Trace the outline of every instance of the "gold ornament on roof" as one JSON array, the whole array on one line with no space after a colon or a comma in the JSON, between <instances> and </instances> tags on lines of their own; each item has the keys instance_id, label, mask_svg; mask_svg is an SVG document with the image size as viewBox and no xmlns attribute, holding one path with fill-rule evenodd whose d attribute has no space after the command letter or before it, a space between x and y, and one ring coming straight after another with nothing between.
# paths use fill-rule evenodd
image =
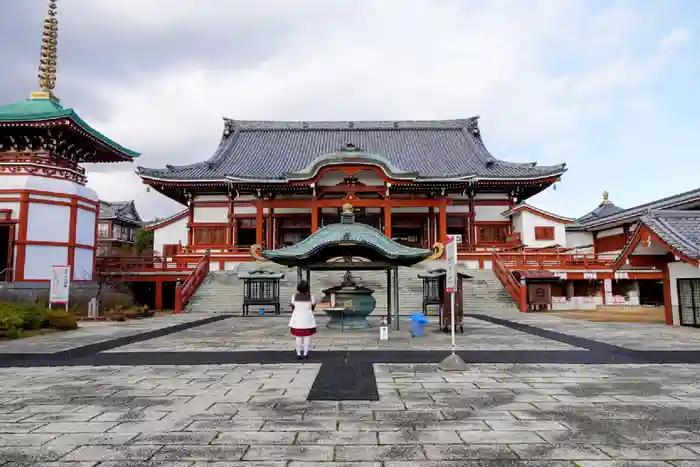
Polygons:
<instances>
[{"instance_id":1,"label":"gold ornament on roof","mask_svg":"<svg viewBox=\"0 0 700 467\"><path fill-rule=\"evenodd\" d=\"M602 204L611 204L611 202L609 200L609 195L608 191L604 191L603 194L603 199Z\"/></svg>"},{"instance_id":2,"label":"gold ornament on roof","mask_svg":"<svg viewBox=\"0 0 700 467\"><path fill-rule=\"evenodd\" d=\"M348 203L346 203L342 205L342 212L345 213L353 213L354 211L352 204Z\"/></svg>"},{"instance_id":3,"label":"gold ornament on roof","mask_svg":"<svg viewBox=\"0 0 700 467\"><path fill-rule=\"evenodd\" d=\"M57 17L57 0L49 0L47 14L44 20L40 60L40 64L38 70L38 82L40 87L40 91L32 93L31 98L47 98L59 101L53 93L56 85L57 71L58 20Z\"/></svg>"}]
</instances>

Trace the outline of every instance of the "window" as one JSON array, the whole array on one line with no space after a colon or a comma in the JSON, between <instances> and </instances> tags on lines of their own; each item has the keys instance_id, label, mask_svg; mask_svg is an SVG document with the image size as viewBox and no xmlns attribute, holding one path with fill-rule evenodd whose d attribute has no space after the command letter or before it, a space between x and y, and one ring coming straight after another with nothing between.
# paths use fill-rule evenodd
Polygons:
<instances>
[{"instance_id":1,"label":"window","mask_svg":"<svg viewBox=\"0 0 700 467\"><path fill-rule=\"evenodd\" d=\"M107 223L100 223L98 227L98 234L99 238L109 238L110 231L110 225Z\"/></svg>"},{"instance_id":2,"label":"window","mask_svg":"<svg viewBox=\"0 0 700 467\"><path fill-rule=\"evenodd\" d=\"M120 225L114 225L113 228L113 238L117 239L121 239L122 231L122 229Z\"/></svg>"},{"instance_id":3,"label":"window","mask_svg":"<svg viewBox=\"0 0 700 467\"><path fill-rule=\"evenodd\" d=\"M193 240L195 245L221 245L225 244L226 240L227 227L195 227L194 230Z\"/></svg>"},{"instance_id":4,"label":"window","mask_svg":"<svg viewBox=\"0 0 700 467\"><path fill-rule=\"evenodd\" d=\"M535 240L540 241L546 241L555 239L555 232L553 226L535 226Z\"/></svg>"},{"instance_id":5,"label":"window","mask_svg":"<svg viewBox=\"0 0 700 467\"><path fill-rule=\"evenodd\" d=\"M163 245L163 256L167 257L171 257L177 254L179 248L179 244L167 244Z\"/></svg>"},{"instance_id":6,"label":"window","mask_svg":"<svg viewBox=\"0 0 700 467\"><path fill-rule=\"evenodd\" d=\"M486 243L501 244L505 243L509 231L509 227L505 225L504 226L498 225L493 226L489 225L485 226L483 225L478 227L477 231L478 233L478 243Z\"/></svg>"}]
</instances>

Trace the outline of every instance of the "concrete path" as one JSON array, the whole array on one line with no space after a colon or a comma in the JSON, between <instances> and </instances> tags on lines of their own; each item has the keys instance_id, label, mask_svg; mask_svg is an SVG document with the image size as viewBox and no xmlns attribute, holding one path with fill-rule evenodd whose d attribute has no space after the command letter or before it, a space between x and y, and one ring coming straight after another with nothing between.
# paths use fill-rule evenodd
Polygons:
<instances>
[{"instance_id":1,"label":"concrete path","mask_svg":"<svg viewBox=\"0 0 700 467\"><path fill-rule=\"evenodd\" d=\"M316 349L309 361L280 364L178 364L188 355L205 353L242 355L289 350L290 342L282 318L229 318L95 354L123 358L121 365L86 366L72 361L71 366L39 366L30 359L21 366L0 369L0 466L240 466L381 466L385 467L530 466L607 467L700 466L700 381L697 364L644 364L640 350L674 349L673 340L685 350L700 350L700 332L654 325L630 325L572 322L544 315L507 313L489 318L505 319L502 325L477 317L466 319L467 333L460 337L460 345L476 356L501 353L511 360L506 363L473 363L462 373L441 372L436 363L375 362L373 366L380 401L306 401L327 350L366 347L393 357L416 350L419 340L399 334L381 345L370 334L341 336L320 329ZM583 353L598 355L608 350L635 358L634 363L580 365L565 361ZM532 352L556 354L561 363L520 364L517 356ZM419 345L439 351L447 348L448 336L430 333ZM34 351L47 354L67 346L48 347L34 341ZM139 356L147 353L163 360L155 364L139 364Z\"/></svg>"}]
</instances>

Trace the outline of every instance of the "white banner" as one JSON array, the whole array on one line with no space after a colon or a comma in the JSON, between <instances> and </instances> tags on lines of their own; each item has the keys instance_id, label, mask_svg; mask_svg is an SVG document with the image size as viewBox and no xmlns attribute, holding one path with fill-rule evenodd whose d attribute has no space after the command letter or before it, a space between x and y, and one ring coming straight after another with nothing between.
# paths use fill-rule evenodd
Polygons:
<instances>
[{"instance_id":1,"label":"white banner","mask_svg":"<svg viewBox=\"0 0 700 467\"><path fill-rule=\"evenodd\" d=\"M71 278L71 266L52 266L52 278L50 288L50 295L49 300L51 304L68 304Z\"/></svg>"},{"instance_id":2,"label":"white banner","mask_svg":"<svg viewBox=\"0 0 700 467\"><path fill-rule=\"evenodd\" d=\"M455 236L447 235L446 258L447 263L446 270L446 293L453 293L455 289L457 276L458 245Z\"/></svg>"}]
</instances>

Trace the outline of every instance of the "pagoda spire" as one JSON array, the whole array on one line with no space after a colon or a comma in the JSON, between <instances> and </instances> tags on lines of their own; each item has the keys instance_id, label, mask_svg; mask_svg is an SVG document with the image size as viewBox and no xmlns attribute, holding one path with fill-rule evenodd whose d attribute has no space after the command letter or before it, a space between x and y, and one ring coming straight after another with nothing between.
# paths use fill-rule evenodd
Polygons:
<instances>
[{"instance_id":1,"label":"pagoda spire","mask_svg":"<svg viewBox=\"0 0 700 467\"><path fill-rule=\"evenodd\" d=\"M47 13L44 19L44 23L42 37L42 44L40 58L40 64L38 70L38 82L41 90L31 93L31 97L37 99L50 99L57 102L60 100L54 95L53 91L56 85L57 71L58 20L57 17L57 0L49 0Z\"/></svg>"}]
</instances>

